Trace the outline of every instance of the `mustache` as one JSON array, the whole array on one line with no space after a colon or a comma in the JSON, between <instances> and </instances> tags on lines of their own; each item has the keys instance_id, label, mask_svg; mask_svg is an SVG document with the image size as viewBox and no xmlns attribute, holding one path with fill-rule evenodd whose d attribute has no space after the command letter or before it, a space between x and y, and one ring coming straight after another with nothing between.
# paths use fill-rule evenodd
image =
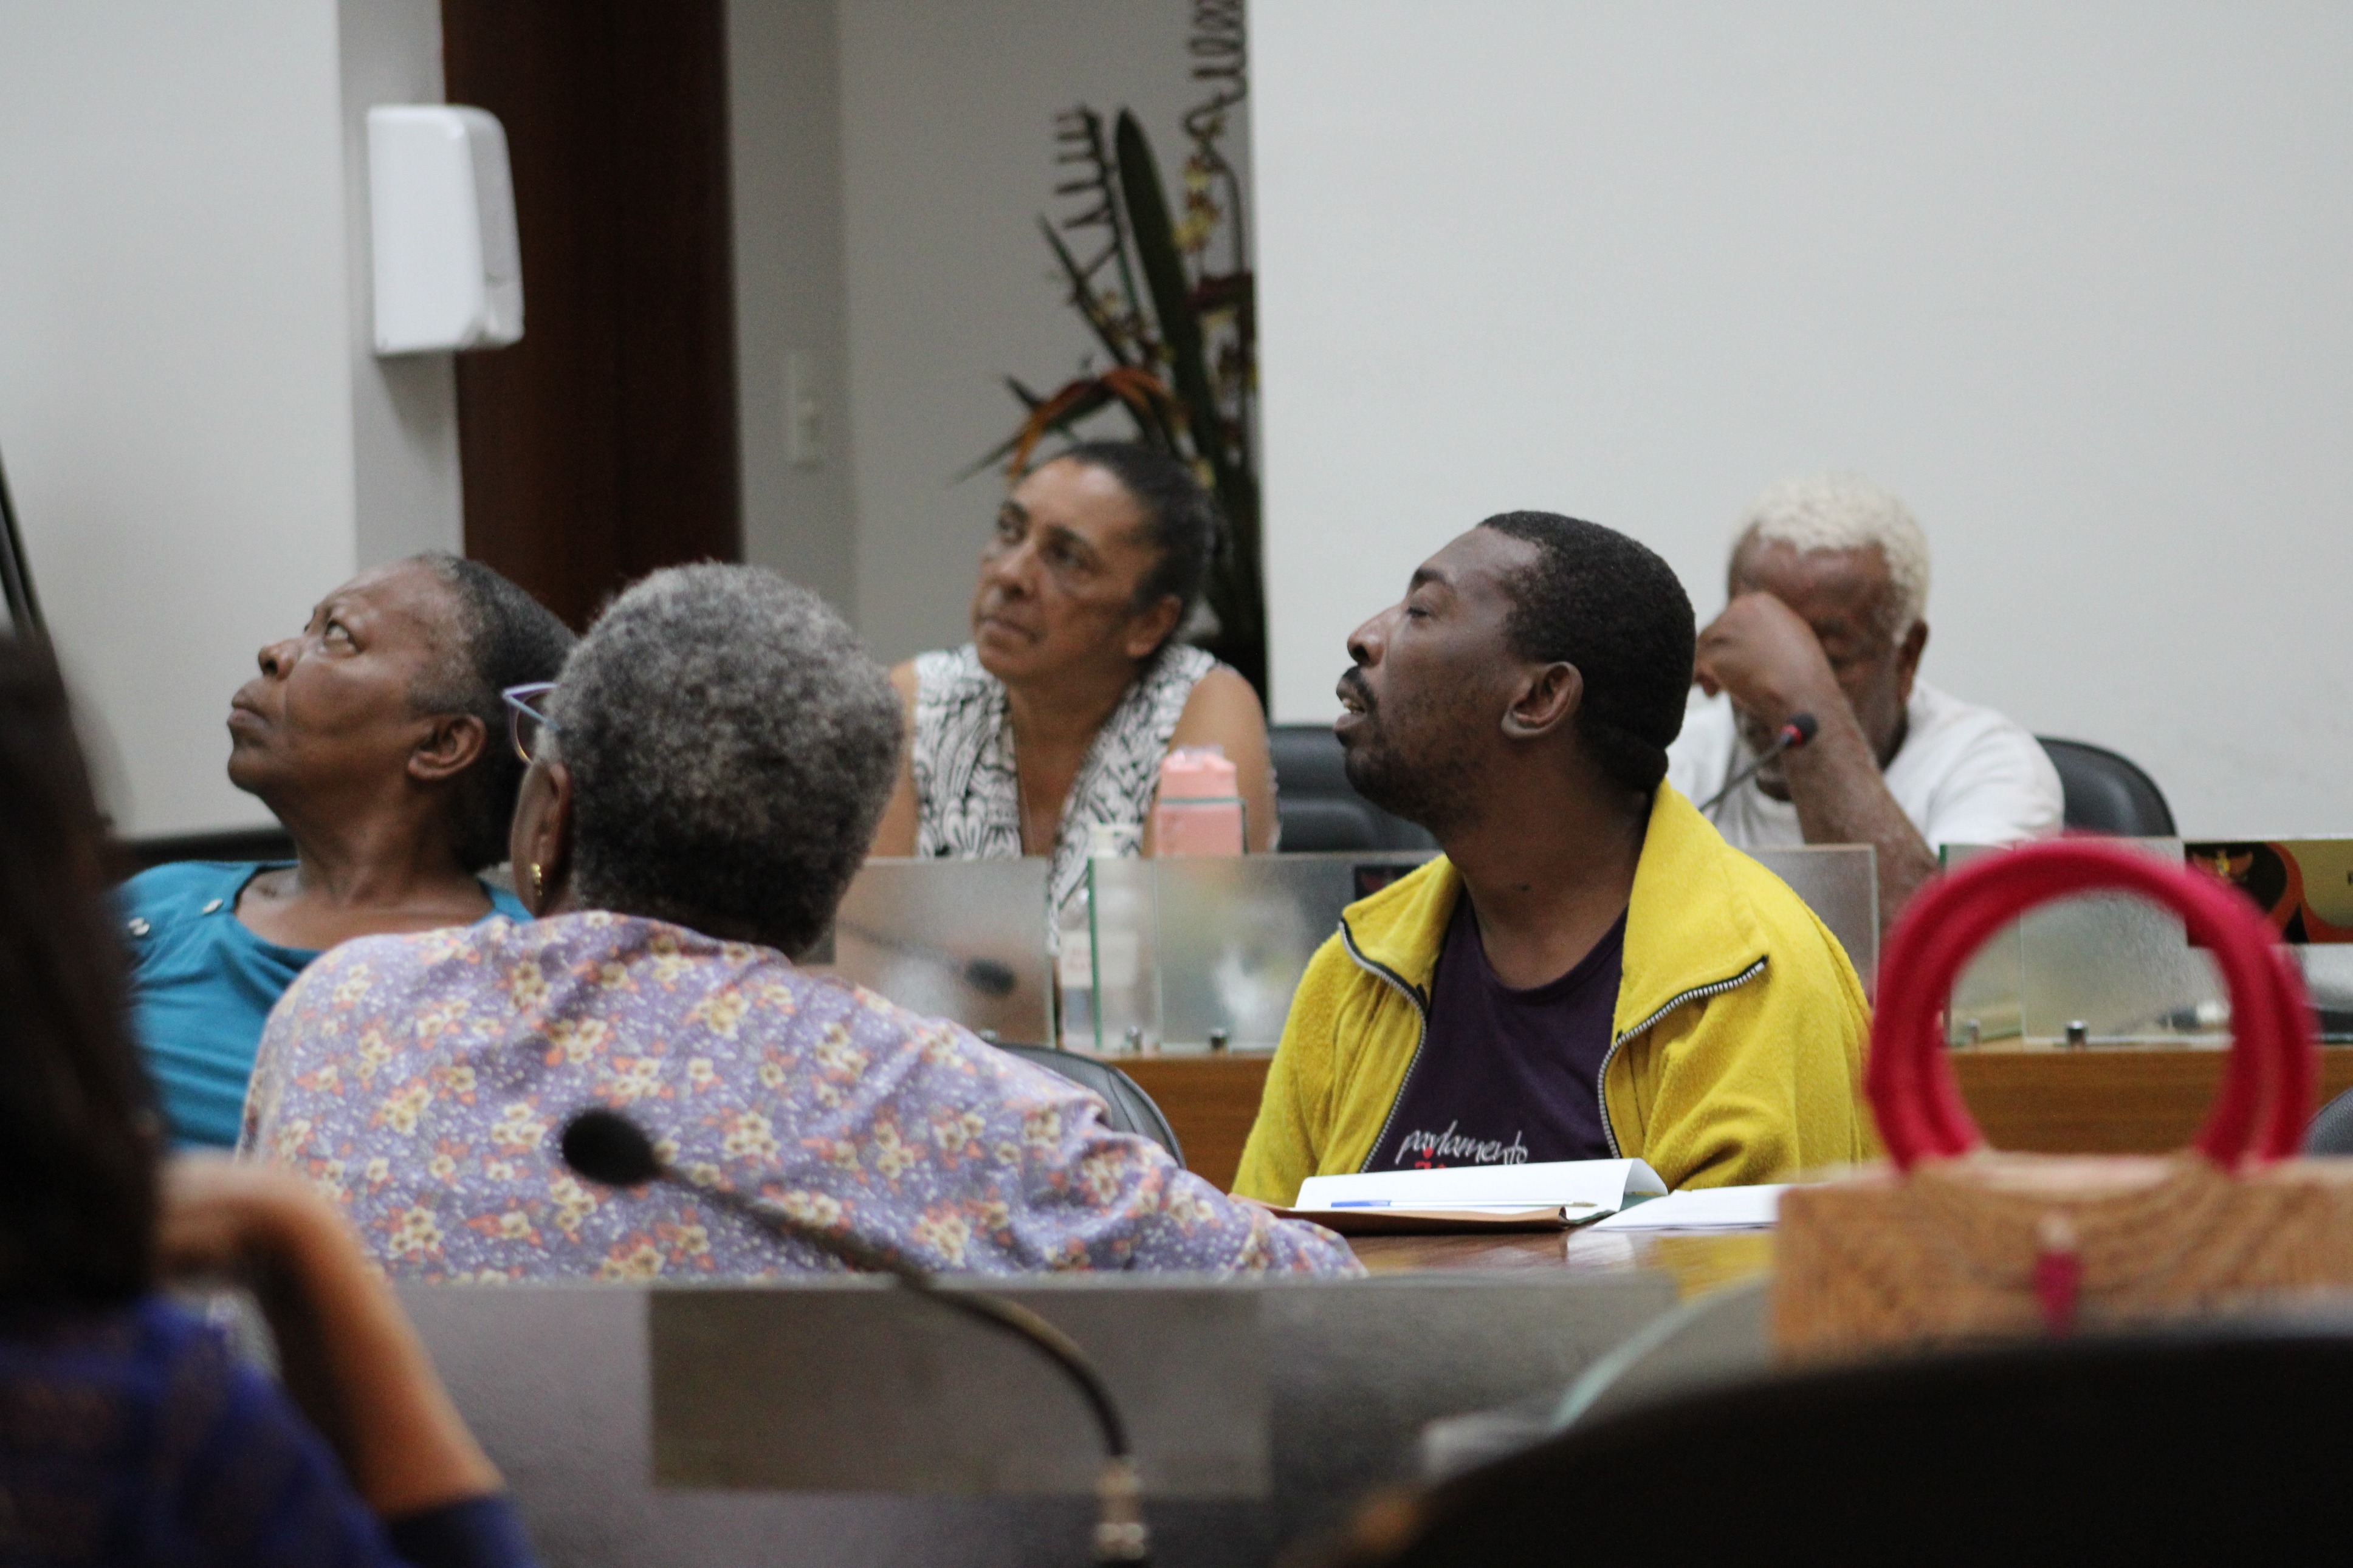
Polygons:
<instances>
[{"instance_id":1,"label":"mustache","mask_svg":"<svg viewBox=\"0 0 2353 1568\"><path fill-rule=\"evenodd\" d=\"M1376 700L1360 668L1352 666L1340 676L1339 684L1356 700L1366 714L1372 713L1377 706Z\"/></svg>"}]
</instances>

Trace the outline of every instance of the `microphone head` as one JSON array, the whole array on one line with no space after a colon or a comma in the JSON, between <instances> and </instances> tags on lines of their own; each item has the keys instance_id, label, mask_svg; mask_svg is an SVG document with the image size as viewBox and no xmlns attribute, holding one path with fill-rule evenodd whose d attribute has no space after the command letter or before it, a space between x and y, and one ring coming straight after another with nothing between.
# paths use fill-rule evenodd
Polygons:
<instances>
[{"instance_id":1,"label":"microphone head","mask_svg":"<svg viewBox=\"0 0 2353 1568\"><path fill-rule=\"evenodd\" d=\"M1791 714L1781 732L1787 749L1796 749L1803 746L1815 737L1819 728L1818 720L1810 712L1801 711Z\"/></svg>"},{"instance_id":2,"label":"microphone head","mask_svg":"<svg viewBox=\"0 0 2353 1568\"><path fill-rule=\"evenodd\" d=\"M636 1123L617 1111L595 1106L575 1115L561 1131L560 1152L565 1163L578 1174L600 1184L623 1188L642 1186L662 1176L664 1168L650 1139Z\"/></svg>"},{"instance_id":3,"label":"microphone head","mask_svg":"<svg viewBox=\"0 0 2353 1568\"><path fill-rule=\"evenodd\" d=\"M1011 994L1018 985L1018 977L1010 966L999 961L987 958L975 958L965 963L960 973L965 983L982 994L992 997L1001 997Z\"/></svg>"}]
</instances>

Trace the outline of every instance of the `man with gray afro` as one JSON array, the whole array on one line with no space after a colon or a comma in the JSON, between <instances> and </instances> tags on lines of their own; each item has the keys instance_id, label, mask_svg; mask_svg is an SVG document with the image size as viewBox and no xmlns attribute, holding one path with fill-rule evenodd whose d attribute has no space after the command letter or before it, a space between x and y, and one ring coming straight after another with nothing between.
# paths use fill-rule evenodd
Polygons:
<instances>
[{"instance_id":1,"label":"man with gray afro","mask_svg":"<svg viewBox=\"0 0 2353 1568\"><path fill-rule=\"evenodd\" d=\"M733 1279L839 1268L832 1251L770 1234L680 1187L593 1188L566 1169L556 1136L584 1108L607 1107L634 1118L687 1184L760 1197L796 1220L928 1270L991 1273L1081 1269L1355 1273L1358 1265L1336 1236L1229 1198L1145 1140L1111 1131L1096 1097L969 1034L791 961L822 933L862 857L896 774L903 724L889 678L817 595L756 568L704 564L658 572L620 596L580 642L554 686L510 689L514 747L530 757L508 847L531 921L344 943L314 964L275 1012L263 1041L241 1147L303 1171L342 1205L390 1275L430 1282L558 1277Z\"/></svg>"},{"instance_id":2,"label":"man with gray afro","mask_svg":"<svg viewBox=\"0 0 2353 1568\"><path fill-rule=\"evenodd\" d=\"M1957 700L1916 678L1927 637L1928 549L1925 534L1900 498L1859 474L1831 473L1779 483L1757 497L1734 531L1726 608L1698 636L1693 703L1670 757L1670 781L1698 803L1729 842L1741 847L1867 842L1877 848L1882 926L1891 925L1914 890L1937 869L1944 844L2007 844L2059 831L2063 803L2060 778L2031 732L1995 710ZM1774 743L1795 714L1811 714L1816 733L1777 754Z\"/></svg>"}]
</instances>

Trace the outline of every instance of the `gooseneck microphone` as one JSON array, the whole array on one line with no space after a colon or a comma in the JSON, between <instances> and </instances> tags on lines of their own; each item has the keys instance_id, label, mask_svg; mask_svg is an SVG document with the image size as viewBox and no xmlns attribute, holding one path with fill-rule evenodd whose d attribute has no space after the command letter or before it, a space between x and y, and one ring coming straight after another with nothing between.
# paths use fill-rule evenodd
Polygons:
<instances>
[{"instance_id":1,"label":"gooseneck microphone","mask_svg":"<svg viewBox=\"0 0 2353 1568\"><path fill-rule=\"evenodd\" d=\"M1709 814L1736 789L1754 776L1764 765L1788 752L1800 749L1813 739L1819 729L1818 721L1811 712L1800 711L1792 714L1778 731L1771 744L1746 766L1734 774L1718 792L1698 808L1702 815Z\"/></svg>"},{"instance_id":2,"label":"gooseneck microphone","mask_svg":"<svg viewBox=\"0 0 2353 1568\"><path fill-rule=\"evenodd\" d=\"M1107 1459L1097 1481L1099 1513L1093 1534L1095 1561L1139 1564L1149 1561L1149 1535L1142 1511L1140 1479L1124 1424L1106 1384L1081 1347L1060 1329L1023 1306L993 1295L944 1290L931 1276L894 1251L800 1222L731 1189L701 1181L663 1162L648 1134L629 1118L607 1108L594 1107L576 1113L564 1125L559 1146L563 1160L575 1173L602 1185L633 1190L659 1181L687 1190L748 1221L778 1239L803 1241L858 1269L889 1276L924 1298L1022 1340L1058 1366L1077 1387L1099 1427Z\"/></svg>"}]
</instances>

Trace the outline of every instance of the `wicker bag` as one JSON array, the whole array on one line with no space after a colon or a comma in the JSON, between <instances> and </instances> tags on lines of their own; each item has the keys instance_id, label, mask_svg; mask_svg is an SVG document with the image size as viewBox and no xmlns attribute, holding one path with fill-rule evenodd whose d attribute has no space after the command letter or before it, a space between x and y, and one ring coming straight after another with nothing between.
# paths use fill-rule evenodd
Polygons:
<instances>
[{"instance_id":1,"label":"wicker bag","mask_svg":"<svg viewBox=\"0 0 2353 1568\"><path fill-rule=\"evenodd\" d=\"M2219 882L2091 840L2064 840L1981 860L1924 890L1892 937L1886 956L1865 1084L1892 1163L1841 1183L1789 1189L1781 1201L1773 1305L1775 1340L1784 1357L1805 1359L1863 1349L2129 1325L2237 1308L2285 1293L2353 1288L2353 1160L2295 1159L2317 1083L2317 1047L2301 984L2251 909ZM2192 938L2210 947L2230 985L2235 1035L2216 1106L2192 1149L2172 1156L2056 1156L1990 1152L1962 1100L1943 1043L1940 1007L1964 962L2000 926L2031 906L2070 894L2119 889L2142 894L2181 913Z\"/></svg>"}]
</instances>

